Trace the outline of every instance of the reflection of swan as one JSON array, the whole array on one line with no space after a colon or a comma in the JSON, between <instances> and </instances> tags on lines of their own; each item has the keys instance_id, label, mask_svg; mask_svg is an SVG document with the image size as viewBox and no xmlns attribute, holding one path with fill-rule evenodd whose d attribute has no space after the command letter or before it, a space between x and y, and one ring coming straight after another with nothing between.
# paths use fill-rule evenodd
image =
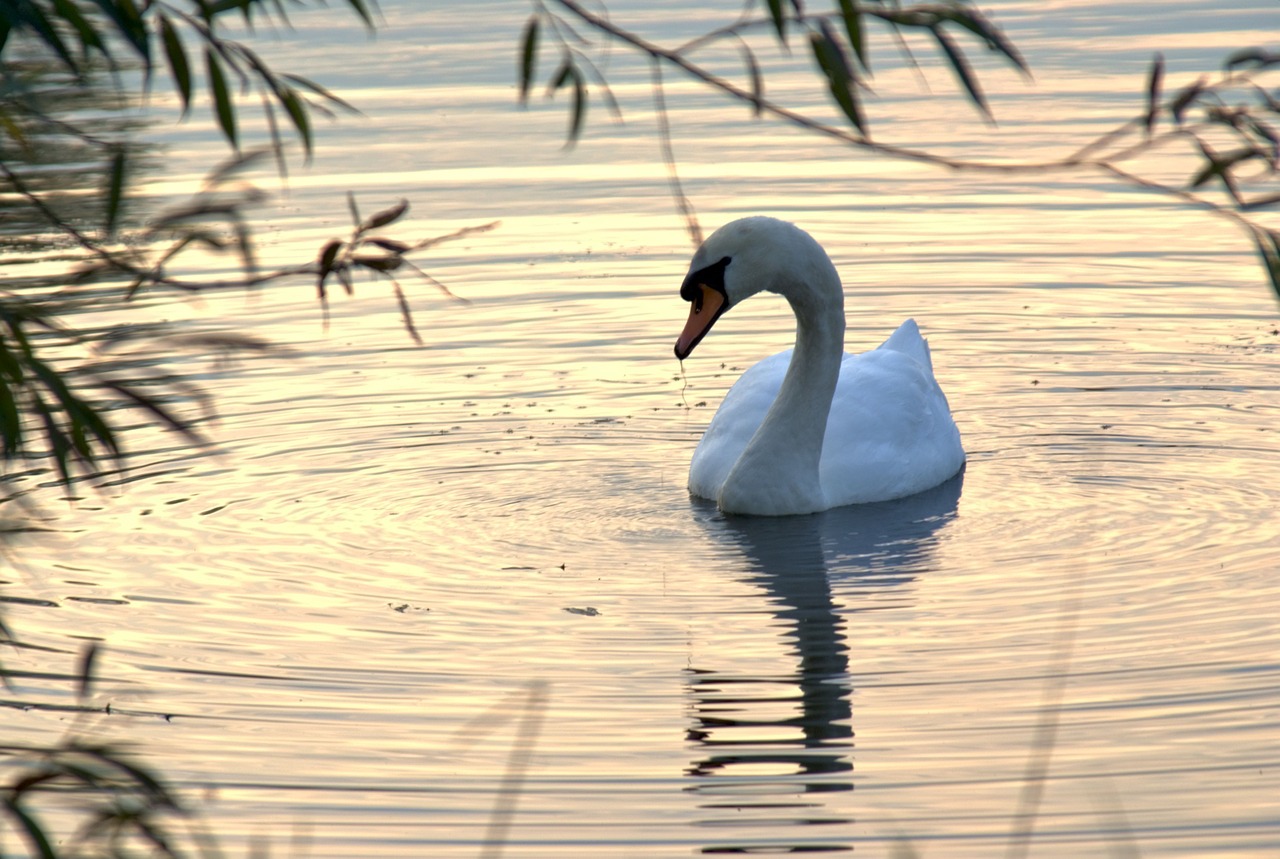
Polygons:
<instances>
[{"instance_id":1,"label":"reflection of swan","mask_svg":"<svg viewBox=\"0 0 1280 859\"><path fill-rule=\"evenodd\" d=\"M944 395L933 376L928 346L912 319L906 322L877 349L858 355L843 354L843 291L836 269L817 241L794 225L771 218L754 217L737 220L716 231L695 254L680 295L692 305L688 321L676 344L675 353L683 361L724 312L762 289L777 292L788 300L797 318L796 348L762 361L744 373L725 398L692 458L689 488L696 495L714 500L727 512L769 515L809 513L840 506L905 497L937 485L956 473L965 461L960 439Z\"/></svg>"},{"instance_id":2,"label":"reflection of swan","mask_svg":"<svg viewBox=\"0 0 1280 859\"><path fill-rule=\"evenodd\" d=\"M691 699L691 723L686 734L696 753L687 770L711 823L736 845L755 827L779 844L777 852L826 849L849 850L854 835L830 824L853 824L854 816L848 802L837 799L853 790L853 720L850 660L846 629L859 611L885 608L888 594L909 602L912 582L936 564L933 558L942 531L956 516L963 478L961 474L930 490L890 502L842 508L799 519L723 516L709 504L695 503L693 514L710 538L738 547L743 556L741 579L759 587L778 625L772 625L795 657L795 671L769 674L752 668L735 652L699 654L686 673ZM703 852L735 852L719 845L704 847Z\"/></svg>"}]
</instances>

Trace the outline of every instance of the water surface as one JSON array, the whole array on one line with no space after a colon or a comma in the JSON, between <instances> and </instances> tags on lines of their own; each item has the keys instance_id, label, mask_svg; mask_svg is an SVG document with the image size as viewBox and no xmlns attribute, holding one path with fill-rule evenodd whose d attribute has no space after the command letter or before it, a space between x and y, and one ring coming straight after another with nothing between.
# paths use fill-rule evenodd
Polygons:
<instances>
[{"instance_id":1,"label":"water surface","mask_svg":"<svg viewBox=\"0 0 1280 859\"><path fill-rule=\"evenodd\" d=\"M1030 765L1044 768L1031 855L1268 856L1280 842L1277 527L1277 309L1245 238L1230 225L1088 176L993 178L877 159L786 129L673 78L669 97L683 177L706 228L754 211L795 219L826 245L846 281L850 350L873 347L907 315L922 323L970 455L963 476L915 499L782 521L727 519L684 491L688 456L728 385L749 364L790 344L790 318L781 300L760 299L728 316L681 369L670 353L686 309L676 296L690 250L657 154L645 67L615 49L607 64L626 122L594 108L582 143L563 151L564 100L517 109L511 71L525 6L491 3L493 26L384 0L387 26L369 41L338 14L300 17L278 47L279 65L326 81L366 113L321 130L316 164L293 172L279 206L264 211L263 261L297 262L346 229L346 188L370 211L406 197L414 208L396 235L415 238L501 218L499 229L434 249L421 263L469 305L405 280L426 345L409 340L386 285L360 284L355 298L336 301L327 333L306 282L104 313L103 324L169 319L198 330L250 332L277 345L267 356L170 358L217 397L216 453L196 454L162 431L140 430L131 471L70 506L43 492L46 532L22 538L5 590L7 621L40 650L5 656L11 671L70 673L85 639L105 642L93 735L129 742L183 786L232 853L257 838L282 856L478 856L504 819L506 856L660 856L838 850L887 857L903 839L926 856L991 857L1011 842ZM1140 108L1143 70L1158 47L1185 81L1277 19L1271 3L1206 15L1197 3L1167 3L1157 21L1140 4L989 4L1034 65L1034 82L981 61L1000 126L989 130L923 53L932 94L883 50L873 120L881 139L974 157L1065 152ZM11 741L52 742L68 727L71 683L18 676L6 722ZM200 117L161 133L173 154L151 193L188 191L221 149ZM613 3L610 14L654 37L685 38L736 14L736 4L698 14ZM800 56L770 92L828 111Z\"/></svg>"}]
</instances>

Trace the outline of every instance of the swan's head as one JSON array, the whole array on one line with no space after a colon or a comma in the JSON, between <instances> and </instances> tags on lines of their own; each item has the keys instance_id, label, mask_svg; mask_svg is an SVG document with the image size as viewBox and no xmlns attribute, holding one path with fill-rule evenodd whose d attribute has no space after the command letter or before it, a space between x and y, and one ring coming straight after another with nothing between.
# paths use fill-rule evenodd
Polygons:
<instances>
[{"instance_id":1,"label":"swan's head","mask_svg":"<svg viewBox=\"0 0 1280 859\"><path fill-rule=\"evenodd\" d=\"M675 356L681 360L686 358L725 311L764 289L781 293L795 305L818 284L835 281L837 301L841 302L838 277L826 253L810 235L793 224L770 217L754 216L733 221L714 232L695 253L680 292L681 297L692 304L688 320L675 345Z\"/></svg>"}]
</instances>

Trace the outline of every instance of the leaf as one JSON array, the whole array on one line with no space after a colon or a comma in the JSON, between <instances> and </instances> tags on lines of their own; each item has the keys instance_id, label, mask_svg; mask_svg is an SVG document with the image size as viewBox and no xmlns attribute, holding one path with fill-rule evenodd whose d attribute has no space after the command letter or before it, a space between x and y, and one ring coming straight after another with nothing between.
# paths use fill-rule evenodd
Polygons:
<instances>
[{"instance_id":1,"label":"leaf","mask_svg":"<svg viewBox=\"0 0 1280 859\"><path fill-rule=\"evenodd\" d=\"M750 77L755 116L759 117L762 113L764 89L763 78L754 54L747 45L743 44L742 49L743 56L748 68L748 72Z\"/></svg>"},{"instance_id":2,"label":"leaf","mask_svg":"<svg viewBox=\"0 0 1280 859\"><path fill-rule=\"evenodd\" d=\"M72 0L54 0L54 6L59 17L73 28L76 32L81 44L82 52L87 55L90 48L95 48L105 54L106 50L105 46L97 32ZM0 46L4 40L0 38Z\"/></svg>"},{"instance_id":3,"label":"leaf","mask_svg":"<svg viewBox=\"0 0 1280 859\"><path fill-rule=\"evenodd\" d=\"M1206 88L1206 78L1202 76L1182 90L1170 105L1170 113L1178 124L1182 124L1186 110Z\"/></svg>"},{"instance_id":4,"label":"leaf","mask_svg":"<svg viewBox=\"0 0 1280 859\"><path fill-rule=\"evenodd\" d=\"M361 233L390 224L401 218L407 211L409 207L408 199L402 199L398 204L373 215L360 225L359 229Z\"/></svg>"},{"instance_id":5,"label":"leaf","mask_svg":"<svg viewBox=\"0 0 1280 859\"><path fill-rule=\"evenodd\" d=\"M190 67L187 56L177 32L167 16L161 15L159 19L162 39L173 80L182 104L182 112L185 117L189 109L192 92L192 81Z\"/></svg>"},{"instance_id":6,"label":"leaf","mask_svg":"<svg viewBox=\"0 0 1280 859\"><path fill-rule=\"evenodd\" d=\"M1261 259L1270 281L1273 291L1280 300L1280 235L1273 231L1254 225L1249 225Z\"/></svg>"},{"instance_id":7,"label":"leaf","mask_svg":"<svg viewBox=\"0 0 1280 859\"><path fill-rule=\"evenodd\" d=\"M234 148L238 148L238 141L235 111L221 64L212 48L205 50L210 88L218 121L224 135Z\"/></svg>"},{"instance_id":8,"label":"leaf","mask_svg":"<svg viewBox=\"0 0 1280 859\"><path fill-rule=\"evenodd\" d=\"M1003 33L975 9L957 6L949 6L939 13L940 17L949 20L982 38L990 49L1002 54L1016 67L1025 74L1030 75L1029 66L1013 44Z\"/></svg>"},{"instance_id":9,"label":"leaf","mask_svg":"<svg viewBox=\"0 0 1280 859\"><path fill-rule=\"evenodd\" d=\"M1225 61L1224 67L1227 72L1235 71L1241 67L1245 67L1249 69L1261 69L1280 63L1280 54L1256 48L1238 50L1229 55Z\"/></svg>"},{"instance_id":10,"label":"leaf","mask_svg":"<svg viewBox=\"0 0 1280 859\"><path fill-rule=\"evenodd\" d=\"M294 89L282 85L277 91L277 98L288 114L303 144L307 160L311 159L313 148L313 138L310 123L305 104Z\"/></svg>"},{"instance_id":11,"label":"leaf","mask_svg":"<svg viewBox=\"0 0 1280 859\"><path fill-rule=\"evenodd\" d=\"M122 145L115 150L107 177L105 225L105 232L108 237L113 236L117 225L124 197L126 166L126 150Z\"/></svg>"},{"instance_id":12,"label":"leaf","mask_svg":"<svg viewBox=\"0 0 1280 859\"><path fill-rule=\"evenodd\" d=\"M786 17L783 9L782 0L768 0L767 3L771 17L780 42L785 46L787 44L786 35Z\"/></svg>"},{"instance_id":13,"label":"leaf","mask_svg":"<svg viewBox=\"0 0 1280 859\"><path fill-rule=\"evenodd\" d=\"M860 7L852 0L839 0L840 10L845 23L845 29L854 53L863 69L869 72L870 70L865 43L865 33L862 24Z\"/></svg>"},{"instance_id":14,"label":"leaf","mask_svg":"<svg viewBox=\"0 0 1280 859\"><path fill-rule=\"evenodd\" d=\"M94 678L94 667L99 650L98 644L94 642L85 647L82 652L77 672L78 678L77 697L82 700L88 697L91 691Z\"/></svg>"},{"instance_id":15,"label":"leaf","mask_svg":"<svg viewBox=\"0 0 1280 859\"><path fill-rule=\"evenodd\" d=\"M549 86L549 95L562 87L572 83L574 90L574 99L569 131L566 147L572 146L579 138L583 125L587 106L585 81L581 72L573 62L571 57L566 55L557 73L553 78Z\"/></svg>"},{"instance_id":16,"label":"leaf","mask_svg":"<svg viewBox=\"0 0 1280 859\"><path fill-rule=\"evenodd\" d=\"M520 74L520 94L519 99L521 104L526 103L534 75L539 35L540 21L538 14L534 14L529 19L523 32Z\"/></svg>"},{"instance_id":17,"label":"leaf","mask_svg":"<svg viewBox=\"0 0 1280 859\"><path fill-rule=\"evenodd\" d=\"M403 265L405 261L397 256L377 256L369 254L363 254L352 257L352 262L363 267L379 273L388 274L395 271Z\"/></svg>"},{"instance_id":18,"label":"leaf","mask_svg":"<svg viewBox=\"0 0 1280 859\"><path fill-rule=\"evenodd\" d=\"M992 117L989 108L965 56L947 34L938 28L933 28L932 33L949 60L958 79L973 102L990 121Z\"/></svg>"},{"instance_id":19,"label":"leaf","mask_svg":"<svg viewBox=\"0 0 1280 859\"><path fill-rule=\"evenodd\" d=\"M373 29L375 25L367 4L362 0L346 0L349 4L369 29Z\"/></svg>"},{"instance_id":20,"label":"leaf","mask_svg":"<svg viewBox=\"0 0 1280 859\"><path fill-rule=\"evenodd\" d=\"M1162 53L1157 53L1152 64L1147 83L1147 109L1145 117L1145 128L1148 136L1152 133L1159 113L1159 104L1164 73L1164 59Z\"/></svg>"},{"instance_id":21,"label":"leaf","mask_svg":"<svg viewBox=\"0 0 1280 859\"><path fill-rule=\"evenodd\" d=\"M827 80L830 91L837 104L856 129L866 137L868 133L855 90L856 78L842 49L825 20L819 20L819 29L809 32L810 42L816 61Z\"/></svg>"},{"instance_id":22,"label":"leaf","mask_svg":"<svg viewBox=\"0 0 1280 859\"><path fill-rule=\"evenodd\" d=\"M574 87L574 96L573 109L569 134L569 144L575 143L580 136L587 108L587 99L585 82L580 71L574 66L572 75Z\"/></svg>"}]
</instances>

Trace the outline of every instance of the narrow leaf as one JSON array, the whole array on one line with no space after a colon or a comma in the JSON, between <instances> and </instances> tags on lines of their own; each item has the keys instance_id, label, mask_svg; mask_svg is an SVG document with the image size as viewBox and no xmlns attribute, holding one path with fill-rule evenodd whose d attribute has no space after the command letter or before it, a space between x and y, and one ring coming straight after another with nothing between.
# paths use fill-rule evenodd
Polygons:
<instances>
[{"instance_id":1,"label":"narrow leaf","mask_svg":"<svg viewBox=\"0 0 1280 859\"><path fill-rule=\"evenodd\" d=\"M572 75L574 87L574 99L568 143L572 145L580 137L587 108L587 96L585 83L580 71L575 66Z\"/></svg>"},{"instance_id":2,"label":"narrow leaf","mask_svg":"<svg viewBox=\"0 0 1280 859\"><path fill-rule=\"evenodd\" d=\"M842 48L824 20L819 22L819 29L810 32L810 42L816 60L828 83L829 89L838 106L858 131L867 136L867 131L856 93L856 78Z\"/></svg>"},{"instance_id":3,"label":"narrow leaf","mask_svg":"<svg viewBox=\"0 0 1280 859\"><path fill-rule=\"evenodd\" d=\"M865 35L859 6L852 0L839 0L840 11L845 23L845 29L854 53L863 69L869 72L870 70L865 43Z\"/></svg>"},{"instance_id":4,"label":"narrow leaf","mask_svg":"<svg viewBox=\"0 0 1280 859\"><path fill-rule=\"evenodd\" d=\"M520 94L519 99L521 104L526 103L535 72L540 23L539 15L534 14L529 19L525 27L522 39L522 47L520 73Z\"/></svg>"},{"instance_id":5,"label":"narrow leaf","mask_svg":"<svg viewBox=\"0 0 1280 859\"><path fill-rule=\"evenodd\" d=\"M785 46L787 44L786 35L786 16L783 7L782 0L768 0L767 4L780 42Z\"/></svg>"},{"instance_id":6,"label":"narrow leaf","mask_svg":"<svg viewBox=\"0 0 1280 859\"><path fill-rule=\"evenodd\" d=\"M82 700L88 697L92 689L94 678L94 668L99 649L97 642L90 644L82 651L77 673L78 674L77 697Z\"/></svg>"},{"instance_id":7,"label":"narrow leaf","mask_svg":"<svg viewBox=\"0 0 1280 859\"><path fill-rule=\"evenodd\" d=\"M358 227L361 233L390 224L401 218L408 210L409 204L407 199L403 199L394 206L374 214Z\"/></svg>"},{"instance_id":8,"label":"narrow leaf","mask_svg":"<svg viewBox=\"0 0 1280 859\"><path fill-rule=\"evenodd\" d=\"M167 16L161 15L159 19L162 39L172 77L182 104L182 112L184 117L189 108L192 92L192 78L188 59L178 34Z\"/></svg>"},{"instance_id":9,"label":"narrow leaf","mask_svg":"<svg viewBox=\"0 0 1280 859\"><path fill-rule=\"evenodd\" d=\"M277 91L278 100L288 114L303 144L307 159L311 159L313 148L313 137L309 119L305 105L294 89L282 85Z\"/></svg>"},{"instance_id":10,"label":"narrow leaf","mask_svg":"<svg viewBox=\"0 0 1280 859\"><path fill-rule=\"evenodd\" d=\"M1165 67L1163 54L1157 53L1152 64L1147 81L1147 108L1145 118L1145 128L1148 136L1152 133L1159 113L1159 104Z\"/></svg>"},{"instance_id":11,"label":"narrow leaf","mask_svg":"<svg viewBox=\"0 0 1280 859\"><path fill-rule=\"evenodd\" d=\"M966 58L950 37L939 28L934 28L932 32L948 59L958 79L968 94L971 100L990 121L992 117L989 108L976 79L973 74Z\"/></svg>"},{"instance_id":12,"label":"narrow leaf","mask_svg":"<svg viewBox=\"0 0 1280 859\"><path fill-rule=\"evenodd\" d=\"M105 232L108 237L113 236L118 223L124 197L126 165L126 149L121 145L115 150L107 177L105 224Z\"/></svg>"},{"instance_id":13,"label":"narrow leaf","mask_svg":"<svg viewBox=\"0 0 1280 859\"><path fill-rule=\"evenodd\" d=\"M1262 262L1267 273L1273 290L1280 300L1280 237L1275 232L1256 226L1251 226L1252 233Z\"/></svg>"},{"instance_id":14,"label":"narrow leaf","mask_svg":"<svg viewBox=\"0 0 1280 859\"><path fill-rule=\"evenodd\" d=\"M763 104L764 87L762 74L753 52L744 44L742 48L743 56L748 68L754 105L754 113L756 117L761 116Z\"/></svg>"},{"instance_id":15,"label":"narrow leaf","mask_svg":"<svg viewBox=\"0 0 1280 859\"><path fill-rule=\"evenodd\" d=\"M1206 78L1202 76L1193 83L1182 90L1170 105L1170 113L1179 125L1183 122L1186 109L1190 106L1205 89Z\"/></svg>"},{"instance_id":16,"label":"narrow leaf","mask_svg":"<svg viewBox=\"0 0 1280 859\"><path fill-rule=\"evenodd\" d=\"M1001 53L1015 66L1026 75L1030 74L1029 66L1016 48L999 29L992 24L975 9L955 5L946 7L943 17L968 30L983 39L991 50Z\"/></svg>"},{"instance_id":17,"label":"narrow leaf","mask_svg":"<svg viewBox=\"0 0 1280 859\"><path fill-rule=\"evenodd\" d=\"M211 48L205 50L210 88L218 121L224 135L234 148L238 148L238 140L235 111L228 86L219 59Z\"/></svg>"}]
</instances>

